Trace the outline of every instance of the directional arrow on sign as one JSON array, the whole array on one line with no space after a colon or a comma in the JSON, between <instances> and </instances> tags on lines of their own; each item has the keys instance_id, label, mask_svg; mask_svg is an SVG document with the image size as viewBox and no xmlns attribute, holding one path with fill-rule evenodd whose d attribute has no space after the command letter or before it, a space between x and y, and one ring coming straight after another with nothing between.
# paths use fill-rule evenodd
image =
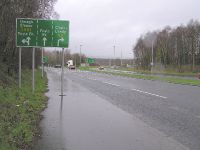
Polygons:
<instances>
[{"instance_id":1,"label":"directional arrow on sign","mask_svg":"<svg viewBox=\"0 0 200 150\"><path fill-rule=\"evenodd\" d=\"M26 39L23 39L22 42L24 45L26 43Z\"/></svg>"},{"instance_id":2,"label":"directional arrow on sign","mask_svg":"<svg viewBox=\"0 0 200 150\"><path fill-rule=\"evenodd\" d=\"M27 37L27 44L30 45L30 42L31 38L29 37Z\"/></svg>"},{"instance_id":3,"label":"directional arrow on sign","mask_svg":"<svg viewBox=\"0 0 200 150\"><path fill-rule=\"evenodd\" d=\"M59 41L64 42L64 38L62 37L63 38L59 39L58 40L57 46L59 47L60 43L61 42Z\"/></svg>"},{"instance_id":4,"label":"directional arrow on sign","mask_svg":"<svg viewBox=\"0 0 200 150\"><path fill-rule=\"evenodd\" d=\"M45 37L43 37L44 47L46 44L47 38Z\"/></svg>"},{"instance_id":5,"label":"directional arrow on sign","mask_svg":"<svg viewBox=\"0 0 200 150\"><path fill-rule=\"evenodd\" d=\"M23 45L24 44L27 43L28 47L30 45L30 41L31 39L32 38L28 37L27 38L22 40Z\"/></svg>"}]
</instances>

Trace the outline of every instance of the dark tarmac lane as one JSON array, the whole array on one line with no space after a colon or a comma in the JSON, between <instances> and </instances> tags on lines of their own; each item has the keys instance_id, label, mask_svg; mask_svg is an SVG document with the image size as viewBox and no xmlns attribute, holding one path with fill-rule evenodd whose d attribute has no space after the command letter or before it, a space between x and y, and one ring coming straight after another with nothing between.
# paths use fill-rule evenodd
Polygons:
<instances>
[{"instance_id":1,"label":"dark tarmac lane","mask_svg":"<svg viewBox=\"0 0 200 150\"><path fill-rule=\"evenodd\" d=\"M200 91L200 87L173 84L156 81L142 80L96 73L83 71L65 71L65 78L64 83L65 87L64 92L67 95L62 99L58 96L60 93L60 70L51 68L47 70L48 74L50 91L47 94L49 101L48 108L43 112L44 118L41 123L41 127L43 132L42 136L39 140L34 149L39 149L43 150L47 149L76 150L160 150L183 150L187 149L196 150L200 150L200 100L199 95Z\"/></svg>"}]
</instances>

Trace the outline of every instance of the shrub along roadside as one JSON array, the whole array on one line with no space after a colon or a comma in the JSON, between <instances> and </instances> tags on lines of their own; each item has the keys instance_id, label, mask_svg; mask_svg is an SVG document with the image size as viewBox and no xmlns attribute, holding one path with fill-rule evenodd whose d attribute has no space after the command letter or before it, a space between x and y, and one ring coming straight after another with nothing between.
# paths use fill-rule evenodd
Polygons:
<instances>
[{"instance_id":1,"label":"shrub along roadside","mask_svg":"<svg viewBox=\"0 0 200 150\"><path fill-rule=\"evenodd\" d=\"M46 90L46 86L47 80L46 75L43 79L41 76L41 71L36 69L35 74L36 89L34 95L32 92L32 88L31 84L32 80L32 72L29 70L27 70L22 73L22 89L18 89L17 85L12 85L8 87L4 88L0 84L0 150L16 150L20 149L21 150L30 148L33 140L39 132L38 125L40 119L40 115L41 111L45 108L47 102L47 98L44 94Z\"/></svg>"}]
</instances>

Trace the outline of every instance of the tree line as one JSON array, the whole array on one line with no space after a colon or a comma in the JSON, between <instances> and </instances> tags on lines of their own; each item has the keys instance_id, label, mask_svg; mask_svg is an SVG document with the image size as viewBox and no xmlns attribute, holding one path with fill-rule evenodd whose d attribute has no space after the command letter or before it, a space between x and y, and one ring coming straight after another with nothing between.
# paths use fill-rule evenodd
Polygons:
<instances>
[{"instance_id":1,"label":"tree line","mask_svg":"<svg viewBox=\"0 0 200 150\"><path fill-rule=\"evenodd\" d=\"M48 63L47 61L46 66L47 64L51 66L57 65L61 65L62 63L62 51L55 50L51 51L53 50L45 50L44 57L45 55L48 59ZM64 52L64 58L65 66L68 60L73 60L73 62L76 67L80 66L80 60L81 62L81 63L85 63L86 59L86 56L83 54L81 54L81 58L79 53L73 53L73 54L69 51L71 50L66 49Z\"/></svg>"},{"instance_id":2,"label":"tree line","mask_svg":"<svg viewBox=\"0 0 200 150\"><path fill-rule=\"evenodd\" d=\"M188 24L186 25L181 25L175 28L172 28L168 26L161 30L162 31L157 31L149 32L139 38L138 39L134 47L133 46L133 50L135 57L135 63L138 68L147 69L151 69L152 61L153 60L154 67L155 66L161 66L164 68L171 67L178 70L179 72L188 71L200 71L200 67L199 69L200 63L200 24L198 21L190 20Z\"/></svg>"},{"instance_id":3,"label":"tree line","mask_svg":"<svg viewBox=\"0 0 200 150\"><path fill-rule=\"evenodd\" d=\"M54 6L57 0L5 0L1 0L0 3L0 63L1 71L0 69L1 74L4 74L4 76L11 75L9 76L15 75L18 69L18 48L16 48L15 40L16 26L16 18L38 18L43 19L54 18L58 18L58 14L54 11ZM31 60L32 53L32 49L28 48L22 48L22 67L25 68L30 68L32 63ZM36 50L36 66L38 66L41 62L41 50L37 49Z\"/></svg>"}]
</instances>

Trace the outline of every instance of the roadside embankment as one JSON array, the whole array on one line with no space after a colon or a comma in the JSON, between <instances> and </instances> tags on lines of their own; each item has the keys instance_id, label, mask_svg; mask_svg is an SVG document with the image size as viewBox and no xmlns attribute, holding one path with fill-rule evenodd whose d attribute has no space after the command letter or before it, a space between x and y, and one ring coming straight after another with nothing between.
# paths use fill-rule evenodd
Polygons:
<instances>
[{"instance_id":1,"label":"roadside embankment","mask_svg":"<svg viewBox=\"0 0 200 150\"><path fill-rule=\"evenodd\" d=\"M46 75L43 79L41 76L41 72L39 69L35 71L35 94L32 93L32 74L31 70L27 70L22 73L22 87L20 91L16 83L8 86L3 86L3 84L0 85L0 149L3 150L19 150L17 149L24 150L30 148L34 139L39 133L38 124L40 120L41 116L40 114L42 110L46 107L47 98L44 94L47 88L46 86L47 80Z\"/></svg>"}]
</instances>

